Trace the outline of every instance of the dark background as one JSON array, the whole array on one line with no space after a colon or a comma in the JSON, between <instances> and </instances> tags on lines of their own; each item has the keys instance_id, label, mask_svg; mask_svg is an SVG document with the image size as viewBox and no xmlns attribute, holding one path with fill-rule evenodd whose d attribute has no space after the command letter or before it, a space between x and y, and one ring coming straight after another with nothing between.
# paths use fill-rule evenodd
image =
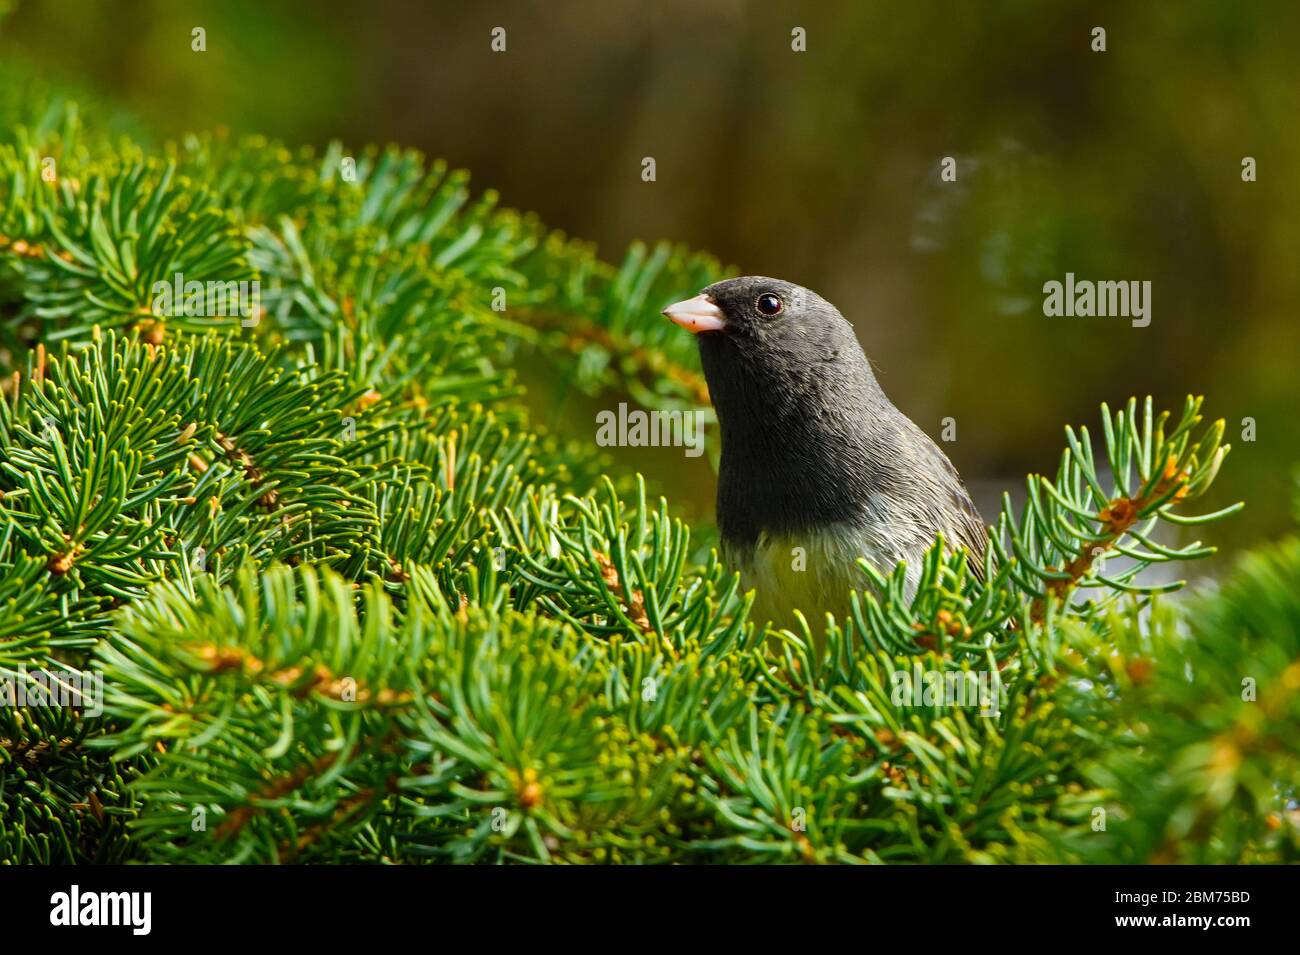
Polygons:
<instances>
[{"instance_id":1,"label":"dark background","mask_svg":"<svg viewBox=\"0 0 1300 955\"><path fill-rule=\"evenodd\" d=\"M1188 392L1207 395L1207 415L1227 419L1232 452L1212 499L1197 511L1245 498L1247 511L1210 533L1234 544L1276 534L1287 526L1292 469L1300 454L1300 327L1300 4L1289 2L746 3L735 0L480 3L314 0L170 2L166 0L13 0L0 24L0 56L21 59L132 111L163 137L220 126L300 144L399 142L472 170L479 188L496 187L507 205L537 212L549 225L598 243L602 256L616 261L632 239L669 239L712 251L741 272L777 275L816 288L850 317L894 402L934 436L946 415L957 419L958 441L944 446L991 516L998 488L1019 485L1026 470L1054 471L1065 423L1096 425L1098 404L1149 393L1176 409ZM1152 281L1152 323L1141 329L1120 318L1046 318L1041 285L1069 271L1081 279ZM690 467L669 491L685 499L708 500L708 475ZM942 156L958 157L958 183L939 183ZM808 52L792 53L789 36L796 25L807 29ZM640 181L643 156L657 159L657 183ZM1242 157L1258 160L1258 182L1241 181ZM489 50L494 26L507 29L507 53ZM190 51L190 30L207 30L207 53ZM1089 49L1094 26L1107 29L1107 52ZM1257 421L1257 441L1241 441L1242 418Z\"/></svg>"}]
</instances>

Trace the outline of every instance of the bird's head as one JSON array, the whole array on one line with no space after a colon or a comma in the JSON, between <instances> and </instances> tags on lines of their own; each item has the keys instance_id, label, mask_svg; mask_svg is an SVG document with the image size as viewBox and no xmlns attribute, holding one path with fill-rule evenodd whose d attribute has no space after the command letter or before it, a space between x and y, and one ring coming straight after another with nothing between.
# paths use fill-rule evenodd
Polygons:
<instances>
[{"instance_id":1,"label":"bird's head","mask_svg":"<svg viewBox=\"0 0 1300 955\"><path fill-rule=\"evenodd\" d=\"M851 326L833 305L811 290L784 280L761 276L745 276L711 284L698 295L665 308L662 314L696 335L711 391L727 388L729 380L748 379L769 387L792 385L807 377L844 376L846 372L871 374Z\"/></svg>"},{"instance_id":2,"label":"bird's head","mask_svg":"<svg viewBox=\"0 0 1300 955\"><path fill-rule=\"evenodd\" d=\"M701 336L722 335L734 338L779 337L786 334L809 335L828 323L843 324L844 320L832 305L810 290L786 281L762 276L745 276L711 284L697 296L669 306L662 313L689 331Z\"/></svg>"}]
</instances>

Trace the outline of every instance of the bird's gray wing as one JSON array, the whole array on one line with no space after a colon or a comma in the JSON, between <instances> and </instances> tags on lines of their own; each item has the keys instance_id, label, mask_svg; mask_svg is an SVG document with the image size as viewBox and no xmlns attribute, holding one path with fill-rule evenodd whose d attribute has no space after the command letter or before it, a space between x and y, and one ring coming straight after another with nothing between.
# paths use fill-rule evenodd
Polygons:
<instances>
[{"instance_id":1,"label":"bird's gray wing","mask_svg":"<svg viewBox=\"0 0 1300 955\"><path fill-rule=\"evenodd\" d=\"M930 477L933 517L937 529L953 549L964 548L969 554L968 565L973 576L982 581L985 577L984 571L985 555L989 545L989 530L956 469L941 449L918 428L915 428L930 464L924 471Z\"/></svg>"}]
</instances>

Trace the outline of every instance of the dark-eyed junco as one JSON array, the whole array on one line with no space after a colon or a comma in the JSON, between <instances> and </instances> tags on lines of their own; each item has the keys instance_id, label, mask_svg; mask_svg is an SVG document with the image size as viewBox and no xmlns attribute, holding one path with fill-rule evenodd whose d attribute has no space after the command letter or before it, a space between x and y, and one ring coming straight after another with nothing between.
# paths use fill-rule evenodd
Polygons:
<instances>
[{"instance_id":1,"label":"dark-eyed junco","mask_svg":"<svg viewBox=\"0 0 1300 955\"><path fill-rule=\"evenodd\" d=\"M933 441L891 403L879 386L850 324L832 305L808 289L777 279L749 275L711 285L696 297L667 307L663 314L695 334L722 439L717 510L725 560L757 594L753 617L787 626L798 608L816 628L828 610L843 618L851 589L862 589L865 581L854 562L862 556L886 574L906 559L909 585L915 587L919 558L941 532L949 548L966 547L976 573L981 573L988 532L955 468Z\"/></svg>"}]
</instances>

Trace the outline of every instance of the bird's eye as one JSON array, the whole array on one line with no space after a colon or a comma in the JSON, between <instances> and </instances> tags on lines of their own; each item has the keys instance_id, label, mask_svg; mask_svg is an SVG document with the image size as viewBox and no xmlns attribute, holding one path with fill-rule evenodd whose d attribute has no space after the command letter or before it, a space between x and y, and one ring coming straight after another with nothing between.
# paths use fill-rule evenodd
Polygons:
<instances>
[{"instance_id":1,"label":"bird's eye","mask_svg":"<svg viewBox=\"0 0 1300 955\"><path fill-rule=\"evenodd\" d=\"M756 306L759 312L768 316L773 316L781 312L783 305L781 298L771 292L760 295L756 301Z\"/></svg>"}]
</instances>

